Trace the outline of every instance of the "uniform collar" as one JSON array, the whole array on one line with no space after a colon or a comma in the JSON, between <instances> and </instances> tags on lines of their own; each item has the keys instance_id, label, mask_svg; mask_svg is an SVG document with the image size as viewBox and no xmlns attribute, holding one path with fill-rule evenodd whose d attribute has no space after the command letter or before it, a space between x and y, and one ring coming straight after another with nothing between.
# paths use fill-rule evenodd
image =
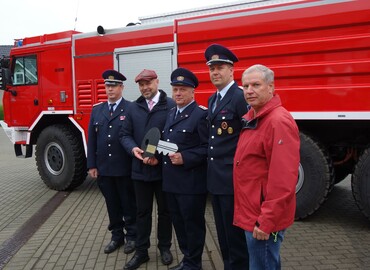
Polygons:
<instances>
[{"instance_id":1,"label":"uniform collar","mask_svg":"<svg viewBox=\"0 0 370 270\"><path fill-rule=\"evenodd\" d=\"M116 105L114 106L118 106L122 100L123 98L122 96L121 98L117 100L117 101L112 103L108 101L108 105L113 104L115 103Z\"/></svg>"},{"instance_id":2,"label":"uniform collar","mask_svg":"<svg viewBox=\"0 0 370 270\"><path fill-rule=\"evenodd\" d=\"M235 83L233 79L231 82L222 89L221 90L217 90L218 94L219 92L221 96L221 100L227 93L227 92L234 83Z\"/></svg>"},{"instance_id":3,"label":"uniform collar","mask_svg":"<svg viewBox=\"0 0 370 270\"><path fill-rule=\"evenodd\" d=\"M194 102L194 100L190 102L190 103L185 106L181 108L177 107L177 112L178 110L180 114L181 113L190 105Z\"/></svg>"}]
</instances>

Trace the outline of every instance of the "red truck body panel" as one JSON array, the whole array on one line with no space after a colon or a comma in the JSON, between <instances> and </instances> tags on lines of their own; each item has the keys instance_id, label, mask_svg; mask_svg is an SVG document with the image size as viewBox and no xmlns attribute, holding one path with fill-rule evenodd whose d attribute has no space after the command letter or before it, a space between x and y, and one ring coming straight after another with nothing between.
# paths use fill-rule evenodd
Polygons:
<instances>
[{"instance_id":1,"label":"red truck body panel","mask_svg":"<svg viewBox=\"0 0 370 270\"><path fill-rule=\"evenodd\" d=\"M273 69L275 73L277 91L281 96L284 105L292 112L370 112L370 78L369 74L370 60L370 1L345 1L329 4L322 4L323 1L306 1L293 4L276 6L228 13L200 18L191 18L178 21L177 31L178 43L178 62L183 66L199 72L200 86L197 90L198 98L203 104L213 90L208 77L207 70L204 70L204 50L211 42L223 44L235 52L241 62L235 63L236 79L240 84L241 73L248 67L257 63L263 64Z\"/></svg>"}]
</instances>

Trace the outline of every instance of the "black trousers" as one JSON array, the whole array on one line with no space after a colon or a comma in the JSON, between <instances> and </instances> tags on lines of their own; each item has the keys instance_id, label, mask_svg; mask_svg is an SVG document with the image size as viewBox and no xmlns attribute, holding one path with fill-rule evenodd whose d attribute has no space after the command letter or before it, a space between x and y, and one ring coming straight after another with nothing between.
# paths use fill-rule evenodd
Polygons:
<instances>
[{"instance_id":1,"label":"black trousers","mask_svg":"<svg viewBox=\"0 0 370 270\"><path fill-rule=\"evenodd\" d=\"M170 249L172 237L172 225L170 215L168 210L166 198L164 193L162 190L162 181L145 182L140 180L133 180L136 195L137 213L136 219L137 221L137 230L136 251L139 253L147 253L150 246L150 237L152 226L152 216L154 197L154 195L157 203L157 216L158 222L157 226L158 248L160 250L165 250Z\"/></svg>"},{"instance_id":2,"label":"black trousers","mask_svg":"<svg viewBox=\"0 0 370 270\"><path fill-rule=\"evenodd\" d=\"M214 215L220 248L222 255L224 263L224 270L244 270L249 269L249 259L247 245L245 236L244 231L240 228L233 225L234 203L234 195L216 195L212 194L212 203Z\"/></svg>"},{"instance_id":3,"label":"black trousers","mask_svg":"<svg viewBox=\"0 0 370 270\"><path fill-rule=\"evenodd\" d=\"M125 237L128 240L136 240L136 202L133 181L128 177L120 177L98 176L97 183L105 199L109 218L109 224L108 228L112 234L112 240L117 241L123 241ZM126 236L124 231L124 230L126 231Z\"/></svg>"},{"instance_id":4,"label":"black trousers","mask_svg":"<svg viewBox=\"0 0 370 270\"><path fill-rule=\"evenodd\" d=\"M202 270L202 255L204 247L206 233L205 218L205 211L207 198L207 194L185 194L167 193L168 205L173 223L180 249L184 256L183 261L184 269L191 270Z\"/></svg>"}]
</instances>

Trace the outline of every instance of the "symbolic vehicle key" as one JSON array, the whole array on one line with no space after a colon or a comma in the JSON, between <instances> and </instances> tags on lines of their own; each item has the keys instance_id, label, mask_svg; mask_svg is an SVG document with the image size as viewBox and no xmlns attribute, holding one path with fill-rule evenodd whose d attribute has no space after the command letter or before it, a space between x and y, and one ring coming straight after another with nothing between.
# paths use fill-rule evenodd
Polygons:
<instances>
[{"instance_id":1,"label":"symbolic vehicle key","mask_svg":"<svg viewBox=\"0 0 370 270\"><path fill-rule=\"evenodd\" d=\"M159 153L163 153L163 155L166 155L174 153L178 150L178 146L176 144L160 140L160 132L158 128L154 127L148 131L144 137L140 148L144 150L143 157L150 157L154 156L156 150Z\"/></svg>"}]
</instances>

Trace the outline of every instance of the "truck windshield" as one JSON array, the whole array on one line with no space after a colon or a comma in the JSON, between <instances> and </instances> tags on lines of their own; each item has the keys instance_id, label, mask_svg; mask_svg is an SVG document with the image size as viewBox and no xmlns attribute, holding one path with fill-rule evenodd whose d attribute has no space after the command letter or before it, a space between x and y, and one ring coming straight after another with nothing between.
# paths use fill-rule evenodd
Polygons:
<instances>
[{"instance_id":1,"label":"truck windshield","mask_svg":"<svg viewBox=\"0 0 370 270\"><path fill-rule=\"evenodd\" d=\"M33 55L31 56L19 57L15 59L14 73L13 78L13 85L24 85L37 84L38 80L37 75L37 64L36 57L37 56Z\"/></svg>"}]
</instances>

